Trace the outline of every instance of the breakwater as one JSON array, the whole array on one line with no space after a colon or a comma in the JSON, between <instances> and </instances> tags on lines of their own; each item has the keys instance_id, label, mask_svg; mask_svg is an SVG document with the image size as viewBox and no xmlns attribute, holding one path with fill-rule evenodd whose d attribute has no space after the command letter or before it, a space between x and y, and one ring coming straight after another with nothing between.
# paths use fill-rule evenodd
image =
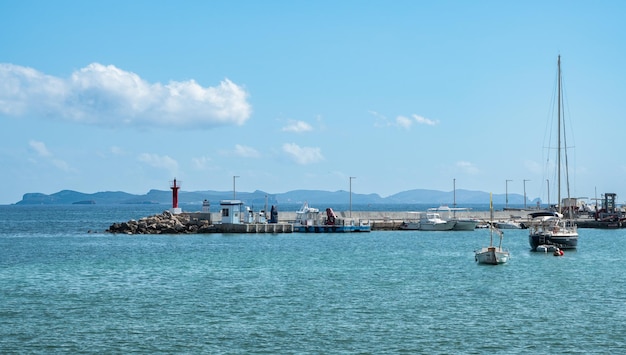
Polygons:
<instances>
[{"instance_id":1,"label":"breakwater","mask_svg":"<svg viewBox=\"0 0 626 355\"><path fill-rule=\"evenodd\" d=\"M191 234L214 233L293 233L293 223L296 217L296 212L279 212L278 223L273 224L257 223L225 224L216 221L221 221L221 213L186 212L179 214L173 214L166 210L163 213L125 222L113 223L105 232L117 234ZM336 213L338 217L369 221L372 230L398 230L403 222L414 220L420 216L417 212L355 211L341 211ZM458 212L455 217L464 218L474 218L485 222L489 220L490 212ZM494 220L522 220L525 215L513 213L509 211L496 211L494 215Z\"/></svg>"},{"instance_id":2,"label":"breakwater","mask_svg":"<svg viewBox=\"0 0 626 355\"><path fill-rule=\"evenodd\" d=\"M293 225L288 223L266 224L213 224L211 213L189 213L173 214L167 210L160 214L142 218L138 220L130 220L126 222L116 223L112 224L105 232L119 234L194 234L217 233L291 233L293 230Z\"/></svg>"},{"instance_id":3,"label":"breakwater","mask_svg":"<svg viewBox=\"0 0 626 355\"><path fill-rule=\"evenodd\" d=\"M186 212L179 214L172 214L168 210L160 214L120 223L113 223L105 232L117 234L191 234L214 233L292 233L296 212L279 212L278 223L273 224L259 223L228 224L213 221L221 221L221 213ZM420 212L406 211L402 212L396 211L341 211L336 213L339 218L352 218L356 220L369 221L372 231L391 230L399 230L403 222L417 220ZM493 221L514 221L524 224L530 221L528 214L532 211L516 211L506 210L504 211L494 211ZM622 223L611 223L598 221L588 218L580 218L575 221L580 228L599 228L608 229L625 227ZM474 218L486 224L491 220L490 211L462 211L455 214L456 218Z\"/></svg>"}]
</instances>

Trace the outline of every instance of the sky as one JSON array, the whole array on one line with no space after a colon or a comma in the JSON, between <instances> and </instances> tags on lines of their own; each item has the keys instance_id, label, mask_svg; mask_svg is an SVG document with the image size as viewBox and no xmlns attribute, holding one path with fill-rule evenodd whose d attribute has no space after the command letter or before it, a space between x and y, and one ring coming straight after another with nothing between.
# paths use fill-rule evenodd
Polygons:
<instances>
[{"instance_id":1,"label":"sky","mask_svg":"<svg viewBox=\"0 0 626 355\"><path fill-rule=\"evenodd\" d=\"M324 1L140 1L52 1L0 0L0 182L0 204L17 203L26 192L51 194L65 189L88 193L113 190L143 195L152 189L167 190L175 177L186 191L231 191L280 193L300 189L339 191L386 196L413 189L449 191L458 189L527 195L529 199L556 200L554 100L556 93L557 57L561 55L570 196L593 198L607 192L618 193L618 202L626 201L626 161L621 159L626 113L626 33L624 1Z\"/></svg>"}]
</instances>

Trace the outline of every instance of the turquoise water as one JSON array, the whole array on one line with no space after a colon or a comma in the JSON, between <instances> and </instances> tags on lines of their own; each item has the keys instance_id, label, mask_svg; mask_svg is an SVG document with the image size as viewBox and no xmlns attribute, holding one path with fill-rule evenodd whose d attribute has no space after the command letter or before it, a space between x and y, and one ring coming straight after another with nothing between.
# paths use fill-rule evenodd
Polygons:
<instances>
[{"instance_id":1,"label":"turquoise water","mask_svg":"<svg viewBox=\"0 0 626 355\"><path fill-rule=\"evenodd\" d=\"M102 231L112 223L160 212L164 207L152 206L0 206L0 353L200 353L225 354L380 353L626 353L626 278L622 277L626 253L620 246L626 231L581 229L579 249L559 257L529 252L526 230L505 231L505 246L511 251L512 259L503 266L484 266L475 264L473 250L488 244L488 231L454 232L384 231L360 234L200 235L123 236L87 232Z\"/></svg>"}]
</instances>

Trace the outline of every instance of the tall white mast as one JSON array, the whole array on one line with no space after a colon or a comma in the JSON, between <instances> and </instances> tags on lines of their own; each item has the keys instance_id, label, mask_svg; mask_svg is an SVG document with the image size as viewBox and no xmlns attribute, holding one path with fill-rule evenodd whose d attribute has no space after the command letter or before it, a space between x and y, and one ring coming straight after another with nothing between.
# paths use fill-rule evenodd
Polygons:
<instances>
[{"instance_id":1,"label":"tall white mast","mask_svg":"<svg viewBox=\"0 0 626 355\"><path fill-rule=\"evenodd\" d=\"M558 130L557 167L558 165L557 172L558 176L557 181L558 197L557 202L559 206L559 213L562 213L561 187L561 96L562 92L561 85L561 75L560 58L560 54L558 57L558 126Z\"/></svg>"}]
</instances>

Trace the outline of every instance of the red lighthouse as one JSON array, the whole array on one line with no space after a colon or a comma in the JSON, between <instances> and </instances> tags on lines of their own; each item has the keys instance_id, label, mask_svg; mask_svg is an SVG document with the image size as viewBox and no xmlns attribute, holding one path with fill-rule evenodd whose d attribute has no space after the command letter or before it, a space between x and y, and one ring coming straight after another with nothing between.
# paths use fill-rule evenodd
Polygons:
<instances>
[{"instance_id":1,"label":"red lighthouse","mask_svg":"<svg viewBox=\"0 0 626 355\"><path fill-rule=\"evenodd\" d=\"M178 191L180 188L180 184L177 185L177 181L178 180L174 179L170 187L172 190L172 207L171 212L175 214L179 214L183 211L178 207Z\"/></svg>"}]
</instances>

